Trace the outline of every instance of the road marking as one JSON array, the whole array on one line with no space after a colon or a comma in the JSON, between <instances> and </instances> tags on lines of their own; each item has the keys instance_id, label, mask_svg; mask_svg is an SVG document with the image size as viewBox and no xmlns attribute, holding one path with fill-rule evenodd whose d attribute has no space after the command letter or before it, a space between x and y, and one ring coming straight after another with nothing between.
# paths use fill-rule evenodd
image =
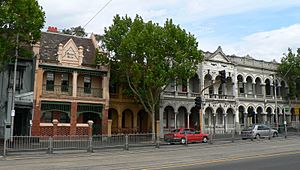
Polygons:
<instances>
[{"instance_id":1,"label":"road marking","mask_svg":"<svg viewBox=\"0 0 300 170\"><path fill-rule=\"evenodd\" d=\"M143 170L150 170L165 169L176 168L193 166L198 165L202 165L216 163L228 162L233 161L249 159L258 158L274 157L275 156L289 155L300 154L300 150L296 150L298 151L290 151L283 153L284 152L278 153L274 153L260 154L252 155L241 157L234 157L221 159L215 160L211 160L203 162L197 162L197 161L190 163L181 163L170 165L162 165L161 167L157 168L156 167L152 168L143 168Z\"/></svg>"}]
</instances>

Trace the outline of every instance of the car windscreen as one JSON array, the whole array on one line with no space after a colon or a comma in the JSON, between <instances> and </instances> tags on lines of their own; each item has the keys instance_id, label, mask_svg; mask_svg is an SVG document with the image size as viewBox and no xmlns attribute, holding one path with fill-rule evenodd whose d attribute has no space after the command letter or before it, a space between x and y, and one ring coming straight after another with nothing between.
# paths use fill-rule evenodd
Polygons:
<instances>
[{"instance_id":1,"label":"car windscreen","mask_svg":"<svg viewBox=\"0 0 300 170\"><path fill-rule=\"evenodd\" d=\"M248 127L243 130L245 130L250 131L248 130L253 130L255 126L254 125L249 127Z\"/></svg>"},{"instance_id":2,"label":"car windscreen","mask_svg":"<svg viewBox=\"0 0 300 170\"><path fill-rule=\"evenodd\" d=\"M179 129L175 129L171 131L173 133L177 133L181 130Z\"/></svg>"}]
</instances>

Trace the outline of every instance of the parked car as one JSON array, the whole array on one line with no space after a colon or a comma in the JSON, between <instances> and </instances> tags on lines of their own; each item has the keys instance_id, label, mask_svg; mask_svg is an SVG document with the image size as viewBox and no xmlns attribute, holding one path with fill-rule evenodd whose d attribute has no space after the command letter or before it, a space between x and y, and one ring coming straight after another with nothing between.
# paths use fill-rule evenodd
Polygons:
<instances>
[{"instance_id":1,"label":"parked car","mask_svg":"<svg viewBox=\"0 0 300 170\"><path fill-rule=\"evenodd\" d=\"M180 143L185 144L186 142L190 143L195 142L200 142L207 143L208 139L208 134L200 133L201 132L194 130L196 129L188 128L179 128L171 131L171 133L165 134L164 137L164 141L172 144L176 143Z\"/></svg>"},{"instance_id":2,"label":"parked car","mask_svg":"<svg viewBox=\"0 0 300 170\"><path fill-rule=\"evenodd\" d=\"M277 137L278 135L278 131L269 127L269 126L262 124L255 124L241 131L242 139L251 139L255 138L268 137L272 136L273 137Z\"/></svg>"}]
</instances>

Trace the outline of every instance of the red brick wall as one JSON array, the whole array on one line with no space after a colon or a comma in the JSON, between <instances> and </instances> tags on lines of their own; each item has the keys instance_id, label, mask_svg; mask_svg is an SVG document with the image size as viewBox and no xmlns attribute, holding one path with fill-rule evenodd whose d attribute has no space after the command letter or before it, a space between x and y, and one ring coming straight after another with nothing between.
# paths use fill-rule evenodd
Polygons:
<instances>
[{"instance_id":1,"label":"red brick wall","mask_svg":"<svg viewBox=\"0 0 300 170\"><path fill-rule=\"evenodd\" d=\"M102 134L108 134L108 109L103 108L102 119Z\"/></svg>"}]
</instances>

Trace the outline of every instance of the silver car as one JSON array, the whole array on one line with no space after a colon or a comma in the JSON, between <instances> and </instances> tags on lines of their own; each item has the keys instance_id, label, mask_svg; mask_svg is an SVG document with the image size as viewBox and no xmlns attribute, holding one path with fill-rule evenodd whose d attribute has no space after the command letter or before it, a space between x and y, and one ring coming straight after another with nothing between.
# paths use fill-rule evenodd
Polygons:
<instances>
[{"instance_id":1,"label":"silver car","mask_svg":"<svg viewBox=\"0 0 300 170\"><path fill-rule=\"evenodd\" d=\"M265 137L277 137L278 135L278 131L269 127L269 126L262 124L255 124L250 127L246 128L247 129L242 130L241 135L242 135L242 139L249 139Z\"/></svg>"}]
</instances>

